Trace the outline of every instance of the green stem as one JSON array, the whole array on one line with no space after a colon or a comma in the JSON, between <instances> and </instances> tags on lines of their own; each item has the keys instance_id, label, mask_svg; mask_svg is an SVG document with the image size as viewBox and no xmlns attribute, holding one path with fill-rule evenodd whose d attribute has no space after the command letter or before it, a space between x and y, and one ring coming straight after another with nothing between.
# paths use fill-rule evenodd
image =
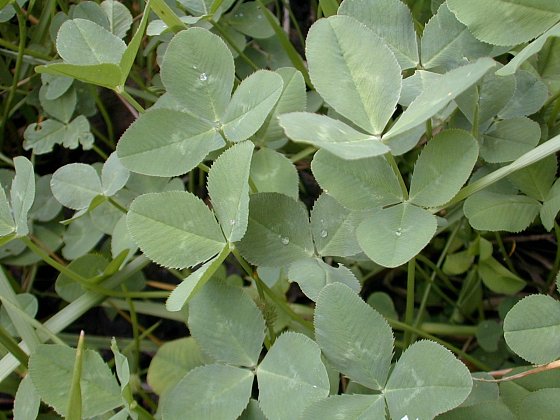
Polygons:
<instances>
[{"instance_id":1,"label":"green stem","mask_svg":"<svg viewBox=\"0 0 560 420\"><path fill-rule=\"evenodd\" d=\"M288 12L291 21L296 31L298 38L299 41L302 47L305 47L305 39L302 32L297 19L293 13L293 12L290 6L290 2L287 0L283 0L283 4L284 6Z\"/></svg>"},{"instance_id":2,"label":"green stem","mask_svg":"<svg viewBox=\"0 0 560 420\"><path fill-rule=\"evenodd\" d=\"M285 301L281 299L260 279L258 275L249 265L239 253L237 249L233 249L232 253L245 271L255 282L260 282L260 286L273 302L277 306L293 320L302 326L308 333L313 333L313 324L310 322L303 319L294 312Z\"/></svg>"},{"instance_id":3,"label":"green stem","mask_svg":"<svg viewBox=\"0 0 560 420\"><path fill-rule=\"evenodd\" d=\"M408 331L417 335L424 338L429 339L438 343L442 345L458 355L464 359L468 361L479 369L483 371L489 371L493 369L481 361L471 356L462 350L445 341L422 330L401 322L399 321L388 319L388 322L392 328L397 330Z\"/></svg>"},{"instance_id":4,"label":"green stem","mask_svg":"<svg viewBox=\"0 0 560 420\"><path fill-rule=\"evenodd\" d=\"M474 138L478 140L479 136L479 124L480 108L479 101L477 101L475 105L474 113L473 115L472 130L472 134ZM479 98L479 88L477 85L476 90L476 97Z\"/></svg>"},{"instance_id":5,"label":"green stem","mask_svg":"<svg viewBox=\"0 0 560 420\"><path fill-rule=\"evenodd\" d=\"M433 132L432 121L430 117L426 122L426 140L429 141L432 139L433 135Z\"/></svg>"},{"instance_id":6,"label":"green stem","mask_svg":"<svg viewBox=\"0 0 560 420\"><path fill-rule=\"evenodd\" d=\"M406 324L411 325L413 324L414 312L415 286L415 272L416 262L414 257L408 262L407 271L407 288L406 299L405 322ZM406 348L410 345L412 341L412 337L410 331L405 331L404 338L404 347Z\"/></svg>"},{"instance_id":7,"label":"green stem","mask_svg":"<svg viewBox=\"0 0 560 420\"><path fill-rule=\"evenodd\" d=\"M52 59L53 58L48 55L32 50L25 48L23 50L23 54L31 57L40 59L45 61L48 62L52 60ZM9 50L19 52L19 46L14 45L4 39L0 38L0 47L3 47ZM20 41L21 43L21 38Z\"/></svg>"},{"instance_id":8,"label":"green stem","mask_svg":"<svg viewBox=\"0 0 560 420\"><path fill-rule=\"evenodd\" d=\"M25 48L25 43L27 36L26 18L18 4L14 1L13 6L16 10L19 30L19 44L15 67L12 81L12 85L7 98L4 104L3 114L0 131L0 149L2 146L4 141L5 129L10 113L11 102L12 103L18 86Z\"/></svg>"},{"instance_id":9,"label":"green stem","mask_svg":"<svg viewBox=\"0 0 560 420\"><path fill-rule=\"evenodd\" d=\"M404 201L408 200L409 197L407 188L401 173L394 157L391 153L386 153L385 156L393 171L397 177L399 181L399 185L400 185Z\"/></svg>"},{"instance_id":10,"label":"green stem","mask_svg":"<svg viewBox=\"0 0 560 420\"><path fill-rule=\"evenodd\" d=\"M111 197L107 197L107 200L115 207L120 211L125 214L129 213L128 212L128 209L119 203L114 199Z\"/></svg>"},{"instance_id":11,"label":"green stem","mask_svg":"<svg viewBox=\"0 0 560 420\"><path fill-rule=\"evenodd\" d=\"M137 315L134 303L129 294L126 298L126 301L129 307L130 321L131 319L133 337L134 347L134 358L133 362L132 371L137 374L139 373L140 365L140 347L139 328ZM121 287L126 294L128 291L125 284L122 284Z\"/></svg>"},{"instance_id":12,"label":"green stem","mask_svg":"<svg viewBox=\"0 0 560 420\"><path fill-rule=\"evenodd\" d=\"M547 124L548 128L551 129L555 126L555 123L559 113L560 113L560 100L556 100L555 104L550 113L549 118Z\"/></svg>"},{"instance_id":13,"label":"green stem","mask_svg":"<svg viewBox=\"0 0 560 420\"><path fill-rule=\"evenodd\" d=\"M477 326L465 325L456 325L440 323L423 323L418 327L427 333L435 335L456 336L472 336L476 335L477 330Z\"/></svg>"},{"instance_id":14,"label":"green stem","mask_svg":"<svg viewBox=\"0 0 560 420\"><path fill-rule=\"evenodd\" d=\"M100 98L96 90L95 91L94 96L97 107L104 121L107 131L108 139L112 145L114 150L114 130L112 122L106 108Z\"/></svg>"},{"instance_id":15,"label":"green stem","mask_svg":"<svg viewBox=\"0 0 560 420\"><path fill-rule=\"evenodd\" d=\"M102 277L91 279L87 279L52 258L49 254L39 247L27 237L18 238L45 262L52 267L79 284L85 289L92 292L98 293L104 296L131 298L159 298L164 299L169 296L169 292L152 291L140 292L121 292L97 285L97 283L106 279Z\"/></svg>"},{"instance_id":16,"label":"green stem","mask_svg":"<svg viewBox=\"0 0 560 420\"><path fill-rule=\"evenodd\" d=\"M554 225L554 229L556 238L556 254L552 269L551 269L547 278L547 290L550 290L560 269L560 226L555 221Z\"/></svg>"},{"instance_id":17,"label":"green stem","mask_svg":"<svg viewBox=\"0 0 560 420\"><path fill-rule=\"evenodd\" d=\"M0 326L0 344L10 353L27 369L28 361L29 356L21 349L17 343L12 337L4 328L5 327Z\"/></svg>"},{"instance_id":18,"label":"green stem","mask_svg":"<svg viewBox=\"0 0 560 420\"><path fill-rule=\"evenodd\" d=\"M130 94L123 88L118 87L115 92L119 95L129 103L134 109L140 113L144 113L146 111L145 110Z\"/></svg>"},{"instance_id":19,"label":"green stem","mask_svg":"<svg viewBox=\"0 0 560 420\"><path fill-rule=\"evenodd\" d=\"M306 148L290 157L290 162L295 163L304 158L313 154L318 149L316 148L311 146Z\"/></svg>"},{"instance_id":20,"label":"green stem","mask_svg":"<svg viewBox=\"0 0 560 420\"><path fill-rule=\"evenodd\" d=\"M517 274L517 273L506 250L500 234L498 233L500 232L495 232L495 238L499 248L499 250L501 254L503 259L509 270L515 274Z\"/></svg>"},{"instance_id":21,"label":"green stem","mask_svg":"<svg viewBox=\"0 0 560 420\"><path fill-rule=\"evenodd\" d=\"M220 24L212 19L208 20L220 35L236 52L246 63L256 71L261 68L255 64L235 43L227 33L221 26Z\"/></svg>"},{"instance_id":22,"label":"green stem","mask_svg":"<svg viewBox=\"0 0 560 420\"><path fill-rule=\"evenodd\" d=\"M101 149L96 145L92 145L92 150L94 150L102 159L106 160L108 159L108 155Z\"/></svg>"}]
</instances>

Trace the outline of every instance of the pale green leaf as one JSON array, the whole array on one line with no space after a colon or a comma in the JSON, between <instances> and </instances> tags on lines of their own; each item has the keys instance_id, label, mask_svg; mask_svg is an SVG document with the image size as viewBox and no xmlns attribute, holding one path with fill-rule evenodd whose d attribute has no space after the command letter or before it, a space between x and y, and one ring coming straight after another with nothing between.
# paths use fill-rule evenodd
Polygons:
<instances>
[{"instance_id":1,"label":"pale green leaf","mask_svg":"<svg viewBox=\"0 0 560 420\"><path fill-rule=\"evenodd\" d=\"M166 267L183 268L195 265L209 259L221 251L225 245L225 240L217 222L209 208L198 197L186 192L173 191L169 192L144 194L135 199L130 206L127 221L129 232L142 251L151 259L157 263Z\"/></svg>"},{"instance_id":2,"label":"pale green leaf","mask_svg":"<svg viewBox=\"0 0 560 420\"><path fill-rule=\"evenodd\" d=\"M534 294L524 298L515 305L507 314L504 320L504 337L510 349L524 359L533 364L545 364L560 358L560 303L550 296Z\"/></svg>"},{"instance_id":3,"label":"pale green leaf","mask_svg":"<svg viewBox=\"0 0 560 420\"><path fill-rule=\"evenodd\" d=\"M229 102L234 80L234 66L232 54L221 38L202 28L191 28L177 34L168 45L162 64L161 75L162 81L167 90L174 98L191 112L200 117L213 121L217 121L221 119Z\"/></svg>"},{"instance_id":4,"label":"pale green leaf","mask_svg":"<svg viewBox=\"0 0 560 420\"><path fill-rule=\"evenodd\" d=\"M442 205L449 201L460 189L470 176L478 157L478 144L476 140L470 133L460 130L445 130L434 137L423 149L415 165L410 188L410 202L426 207L434 207Z\"/></svg>"},{"instance_id":5,"label":"pale green leaf","mask_svg":"<svg viewBox=\"0 0 560 420\"><path fill-rule=\"evenodd\" d=\"M58 214L62 208L61 204L53 197L50 185L50 181L53 175L51 174L36 178L36 194L34 202L29 212L30 218L37 221L46 222L53 220Z\"/></svg>"},{"instance_id":6,"label":"pale green leaf","mask_svg":"<svg viewBox=\"0 0 560 420\"><path fill-rule=\"evenodd\" d=\"M132 15L126 6L119 2L114 0L104 0L100 5L108 18L109 24L109 31L120 38L124 38L131 26L133 21Z\"/></svg>"},{"instance_id":7,"label":"pale green leaf","mask_svg":"<svg viewBox=\"0 0 560 420\"><path fill-rule=\"evenodd\" d=\"M529 226L534 220L540 209L540 203L534 199L523 195L514 195L502 194L486 191L481 191L472 195L466 200L463 208L471 226L478 230L497 231L520 232Z\"/></svg>"},{"instance_id":8,"label":"pale green leaf","mask_svg":"<svg viewBox=\"0 0 560 420\"><path fill-rule=\"evenodd\" d=\"M117 64L111 63L94 64L86 65L62 63L52 63L52 64L36 66L35 71L38 73L69 77L74 78L89 83L112 89L116 88L121 83L122 73L120 68Z\"/></svg>"},{"instance_id":9,"label":"pale green leaf","mask_svg":"<svg viewBox=\"0 0 560 420\"><path fill-rule=\"evenodd\" d=\"M478 272L485 286L496 293L513 295L521 291L526 286L526 282L518 276L507 269L494 258L491 257L479 262Z\"/></svg>"},{"instance_id":10,"label":"pale green leaf","mask_svg":"<svg viewBox=\"0 0 560 420\"><path fill-rule=\"evenodd\" d=\"M558 213L560 210L560 181L556 180L550 189L546 197L540 210L540 217L544 227L549 231L554 227L554 222Z\"/></svg>"},{"instance_id":11,"label":"pale green leaf","mask_svg":"<svg viewBox=\"0 0 560 420\"><path fill-rule=\"evenodd\" d=\"M305 83L303 76L299 71L291 67L284 67L276 70L283 80L283 90L281 95L269 116L263 125L255 135L257 142L267 144L285 139L284 132L280 126L278 120L278 116L285 113L305 110L307 101Z\"/></svg>"},{"instance_id":12,"label":"pale green leaf","mask_svg":"<svg viewBox=\"0 0 560 420\"><path fill-rule=\"evenodd\" d=\"M174 386L191 370L208 362L207 358L202 352L198 344L193 337L186 337L177 340L167 341L160 347L151 361L148 370L147 377L147 381L151 388L159 395L163 394Z\"/></svg>"},{"instance_id":13,"label":"pale green leaf","mask_svg":"<svg viewBox=\"0 0 560 420\"><path fill-rule=\"evenodd\" d=\"M373 292L367 299L366 303L382 315L387 319L399 320L398 314L396 310L391 296L384 292Z\"/></svg>"},{"instance_id":14,"label":"pale green leaf","mask_svg":"<svg viewBox=\"0 0 560 420\"><path fill-rule=\"evenodd\" d=\"M415 127L406 131L391 137L386 142L383 137L382 140L390 149L392 155L397 156L401 155L413 149L418 143L424 134L426 130L426 124L422 123Z\"/></svg>"},{"instance_id":15,"label":"pale green leaf","mask_svg":"<svg viewBox=\"0 0 560 420\"><path fill-rule=\"evenodd\" d=\"M362 249L368 257L378 264L387 267L397 267L407 262L417 254L429 243L436 231L437 225L436 217L426 210L407 203L403 203L392 207L372 211L370 215L366 216L356 231L358 241Z\"/></svg>"},{"instance_id":16,"label":"pale green leaf","mask_svg":"<svg viewBox=\"0 0 560 420\"><path fill-rule=\"evenodd\" d=\"M253 301L241 288L235 287L219 281L209 281L192 300L189 305L189 312L188 325L192 335L197 341L203 351L217 361L239 366L253 367L257 364L265 336L265 321L259 309Z\"/></svg>"},{"instance_id":17,"label":"pale green leaf","mask_svg":"<svg viewBox=\"0 0 560 420\"><path fill-rule=\"evenodd\" d=\"M471 0L467 1L461 0L447 0L448 6L461 22L465 24L478 39L496 45L514 45L528 41L538 36L560 20L560 4L554 1L546 0Z\"/></svg>"},{"instance_id":18,"label":"pale green leaf","mask_svg":"<svg viewBox=\"0 0 560 420\"><path fill-rule=\"evenodd\" d=\"M29 372L31 379L43 401L53 407L59 414L66 416L67 405L71 383L74 362L76 355L76 350L62 345L51 345L43 344L38 347L37 351L31 354L29 361ZM87 418L103 414L112 409L119 407L122 403L119 385L108 367L99 354L91 350L85 350L80 385L82 392L82 416Z\"/></svg>"},{"instance_id":19,"label":"pale green leaf","mask_svg":"<svg viewBox=\"0 0 560 420\"><path fill-rule=\"evenodd\" d=\"M531 57L539 52L544 46L550 37L560 37L560 23L557 23L529 44L519 52L502 68L495 73L500 76L513 75L522 64Z\"/></svg>"},{"instance_id":20,"label":"pale green leaf","mask_svg":"<svg viewBox=\"0 0 560 420\"><path fill-rule=\"evenodd\" d=\"M503 334L503 330L502 325L495 320L484 320L478 324L476 332L476 338L478 343L483 350L489 352L494 352L498 351L498 346ZM498 398L498 394L497 384L488 383L475 381L475 387L473 387L473 393L477 387L482 387L485 385L492 385L496 387L496 399ZM484 396L491 393L486 391L482 393ZM471 400L472 392L468 399ZM492 379L491 377L486 379Z\"/></svg>"},{"instance_id":21,"label":"pale green leaf","mask_svg":"<svg viewBox=\"0 0 560 420\"><path fill-rule=\"evenodd\" d=\"M128 254L127 259L131 258L136 252L137 247L130 235L126 223L126 215L123 214L119 220L115 225L112 233L111 231L111 254L114 259L118 255L125 250L128 250Z\"/></svg>"},{"instance_id":22,"label":"pale green leaf","mask_svg":"<svg viewBox=\"0 0 560 420\"><path fill-rule=\"evenodd\" d=\"M37 419L40 407L41 399L29 375L26 375L21 381L15 396L13 413L14 419L21 420L33 420Z\"/></svg>"},{"instance_id":23,"label":"pale green leaf","mask_svg":"<svg viewBox=\"0 0 560 420\"><path fill-rule=\"evenodd\" d=\"M91 284L95 284L97 279L103 274L109 262L106 258L100 255L92 254L87 254L72 261L67 265L68 269L88 280ZM55 289L58 295L67 302L70 302L75 300L87 291L82 285L63 273L59 273L55 282Z\"/></svg>"},{"instance_id":24,"label":"pale green leaf","mask_svg":"<svg viewBox=\"0 0 560 420\"><path fill-rule=\"evenodd\" d=\"M81 384L80 384L82 375L84 354L84 332L82 331L79 337L74 363L71 379L71 383L68 395L68 399L66 412L67 412L66 418L69 420L80 420L82 417L82 395Z\"/></svg>"},{"instance_id":25,"label":"pale green leaf","mask_svg":"<svg viewBox=\"0 0 560 420\"><path fill-rule=\"evenodd\" d=\"M479 126L484 124L489 120L495 117L506 105L513 97L516 87L516 78L513 76L496 76L496 73L488 72L479 83L469 88L455 99L455 102L471 124L475 123L475 114L478 119Z\"/></svg>"},{"instance_id":26,"label":"pale green leaf","mask_svg":"<svg viewBox=\"0 0 560 420\"><path fill-rule=\"evenodd\" d=\"M385 418L385 401L382 395L365 395L353 394L351 395L345 394L343 395L334 395L314 403L305 410L303 418L312 419L333 419L356 420L381 419Z\"/></svg>"},{"instance_id":27,"label":"pale green leaf","mask_svg":"<svg viewBox=\"0 0 560 420\"><path fill-rule=\"evenodd\" d=\"M273 72L265 70L259 70L243 80L233 95L222 119L223 125L222 129L226 137L233 142L239 142L247 139L254 134L262 126L270 112L278 101L283 89L283 79L277 74Z\"/></svg>"},{"instance_id":28,"label":"pale green leaf","mask_svg":"<svg viewBox=\"0 0 560 420\"><path fill-rule=\"evenodd\" d=\"M338 282L346 285L351 288L354 292L358 293L361 287L359 282L356 278L352 271L343 265L337 267L333 267L327 264L318 258L311 258L297 261L289 266L288 277L290 281L297 282L304 294L313 301L317 300L320 292L326 285Z\"/></svg>"},{"instance_id":29,"label":"pale green leaf","mask_svg":"<svg viewBox=\"0 0 560 420\"><path fill-rule=\"evenodd\" d=\"M344 0L340 6L337 14L344 15L348 15L356 19L365 25L374 32L384 41L394 54L402 70L417 66L419 59L418 54L417 37L414 27L412 15L407 6L398 0L385 0L372 2L368 0Z\"/></svg>"},{"instance_id":30,"label":"pale green leaf","mask_svg":"<svg viewBox=\"0 0 560 420\"><path fill-rule=\"evenodd\" d=\"M118 65L126 48L126 44L122 40L94 22L83 19L72 19L63 23L58 32L56 43L58 53L66 63L76 65L92 65L109 63Z\"/></svg>"},{"instance_id":31,"label":"pale green leaf","mask_svg":"<svg viewBox=\"0 0 560 420\"><path fill-rule=\"evenodd\" d=\"M39 125L35 123L29 125L26 129L24 135L25 140L23 144L24 149L27 150L33 149L34 154L42 154L49 153L56 144L60 144L69 149L74 149L81 145L84 150L88 150L93 147L94 139L90 131L89 122L85 116L81 115L73 120L70 124L65 125L53 119L45 120Z\"/></svg>"},{"instance_id":32,"label":"pale green leaf","mask_svg":"<svg viewBox=\"0 0 560 420\"><path fill-rule=\"evenodd\" d=\"M55 99L46 99L47 87L43 85L39 92L39 98L41 106L46 113L50 116L66 124L68 124L76 108L77 102L77 97L76 90L73 88L67 89L65 93L59 96Z\"/></svg>"},{"instance_id":33,"label":"pale green leaf","mask_svg":"<svg viewBox=\"0 0 560 420\"><path fill-rule=\"evenodd\" d=\"M32 206L35 198L35 177L33 165L28 159L22 156L19 156L13 159L16 174L12 182L10 193L10 202L16 229L17 236L24 236L29 233L28 220L28 213Z\"/></svg>"},{"instance_id":34,"label":"pale green leaf","mask_svg":"<svg viewBox=\"0 0 560 420\"><path fill-rule=\"evenodd\" d=\"M240 415L247 405L250 398L254 375L250 370L225 365L213 364L198 367L192 370L175 386L166 392L160 403L161 416L163 420L173 420L182 418L203 419L235 419Z\"/></svg>"},{"instance_id":35,"label":"pale green leaf","mask_svg":"<svg viewBox=\"0 0 560 420\"><path fill-rule=\"evenodd\" d=\"M166 302L166 309L171 312L180 311L184 306L206 283L216 271L218 267L222 264L224 259L229 255L229 248L225 246L218 256L211 259L201 266L195 271L187 276L172 292L169 296Z\"/></svg>"},{"instance_id":36,"label":"pale green leaf","mask_svg":"<svg viewBox=\"0 0 560 420\"><path fill-rule=\"evenodd\" d=\"M126 185L130 175L128 169L123 166L118 157L116 152L113 152L104 163L101 174L101 182L104 195L109 197L114 195Z\"/></svg>"},{"instance_id":37,"label":"pale green leaf","mask_svg":"<svg viewBox=\"0 0 560 420\"><path fill-rule=\"evenodd\" d=\"M228 16L227 22L238 31L253 38L259 39L262 38L268 38L274 35L274 31L265 19L261 10L254 1L250 1L241 4L235 8L235 13Z\"/></svg>"},{"instance_id":38,"label":"pale green leaf","mask_svg":"<svg viewBox=\"0 0 560 420\"><path fill-rule=\"evenodd\" d=\"M489 380L495 379L494 377L488 373L484 372L471 373L473 380L473 386L469 395L465 401L459 407L464 407L480 405L481 403L496 402L500 399L500 391L497 383L478 380L476 379ZM493 329L493 334L496 338L494 339L497 346L497 340L502 338L503 333L501 324L494 320L491 320L492 324L496 326Z\"/></svg>"},{"instance_id":39,"label":"pale green leaf","mask_svg":"<svg viewBox=\"0 0 560 420\"><path fill-rule=\"evenodd\" d=\"M393 336L392 331L385 319L368 305L352 290L346 285L335 283L325 287L321 292L317 301L314 320L316 341L332 367L349 377L353 381L372 389L381 390L385 383L389 371L393 348Z\"/></svg>"},{"instance_id":40,"label":"pale green leaf","mask_svg":"<svg viewBox=\"0 0 560 420\"><path fill-rule=\"evenodd\" d=\"M94 22L105 29L109 30L109 21L107 16L104 12L102 8L96 2L87 0L81 2L73 7L69 12L69 17L73 19L78 18Z\"/></svg>"},{"instance_id":41,"label":"pale green leaf","mask_svg":"<svg viewBox=\"0 0 560 420\"><path fill-rule=\"evenodd\" d=\"M490 129L483 134L480 150L481 157L489 163L496 163L509 162L514 160L533 149L539 142L541 135L541 130L538 123L525 117L517 117L511 119L498 121L493 124Z\"/></svg>"},{"instance_id":42,"label":"pale green leaf","mask_svg":"<svg viewBox=\"0 0 560 420\"><path fill-rule=\"evenodd\" d=\"M429 20L424 29L421 42L421 58L422 64L424 69L437 68L442 68L449 69L454 68L470 60L489 55L493 46L481 42L472 35L465 25L459 22L444 2L439 8L436 14Z\"/></svg>"},{"instance_id":43,"label":"pale green leaf","mask_svg":"<svg viewBox=\"0 0 560 420\"><path fill-rule=\"evenodd\" d=\"M280 124L284 129L287 136L292 140L296 142L302 142L311 144L317 147L323 148L333 154L343 159L359 159L381 155L389 152L389 148L381 142L379 137L359 132L341 121L336 120L324 115L302 112L284 114L279 117Z\"/></svg>"},{"instance_id":44,"label":"pale green leaf","mask_svg":"<svg viewBox=\"0 0 560 420\"><path fill-rule=\"evenodd\" d=\"M90 165L79 163L73 163L64 166L55 171L51 180L51 188L54 196L60 203L66 207L76 210L87 208L93 199L97 196L103 194L103 191L100 179L95 169Z\"/></svg>"},{"instance_id":45,"label":"pale green leaf","mask_svg":"<svg viewBox=\"0 0 560 420\"><path fill-rule=\"evenodd\" d=\"M446 107L448 103L471 86L478 82L496 63L491 58L482 58L474 62L452 70L444 74L440 77L426 81L422 93L418 95L397 121L385 135L383 139L388 139L407 131L417 126L435 115Z\"/></svg>"},{"instance_id":46,"label":"pale green leaf","mask_svg":"<svg viewBox=\"0 0 560 420\"><path fill-rule=\"evenodd\" d=\"M42 74L41 76L42 86L45 87L45 95L44 97L48 100L52 100L56 99L62 95L72 86L73 80L72 78L61 76L55 76L47 74Z\"/></svg>"},{"instance_id":47,"label":"pale green leaf","mask_svg":"<svg viewBox=\"0 0 560 420\"><path fill-rule=\"evenodd\" d=\"M363 218L363 212L349 210L340 204L328 194L322 194L315 203L311 212L311 224L313 237L318 254L322 256L339 256L343 257L350 256L360 253L361 249L357 241L355 231L358 225Z\"/></svg>"},{"instance_id":48,"label":"pale green leaf","mask_svg":"<svg viewBox=\"0 0 560 420\"><path fill-rule=\"evenodd\" d=\"M299 179L297 171L292 162L283 154L268 148L262 148L254 153L251 163L250 173L250 177L258 192L274 192L284 194L297 200L299 192L298 187Z\"/></svg>"},{"instance_id":49,"label":"pale green leaf","mask_svg":"<svg viewBox=\"0 0 560 420\"><path fill-rule=\"evenodd\" d=\"M310 74L314 86L324 99L339 113L369 133L378 135L382 132L394 111L400 94L401 86L401 69L392 52L378 36L364 25L349 16L333 16L318 21L313 25L308 34L306 50Z\"/></svg>"},{"instance_id":50,"label":"pale green leaf","mask_svg":"<svg viewBox=\"0 0 560 420\"><path fill-rule=\"evenodd\" d=\"M400 202L403 198L402 191L398 180L386 159L382 156L350 161L339 158L325 150L321 150L314 155L311 167L317 181L324 191L333 197L347 208L357 210L370 209Z\"/></svg>"},{"instance_id":51,"label":"pale green leaf","mask_svg":"<svg viewBox=\"0 0 560 420\"><path fill-rule=\"evenodd\" d=\"M502 401L490 401L466 407L460 406L453 410L438 416L438 420L464 420L481 419L504 420L514 420L518 419Z\"/></svg>"},{"instance_id":52,"label":"pale green leaf","mask_svg":"<svg viewBox=\"0 0 560 420\"><path fill-rule=\"evenodd\" d=\"M248 141L235 145L221 154L211 167L208 175L207 188L212 202L212 206L226 239L230 242L236 242L242 239L247 229L249 206L249 176L254 146L252 142Z\"/></svg>"},{"instance_id":53,"label":"pale green leaf","mask_svg":"<svg viewBox=\"0 0 560 420\"><path fill-rule=\"evenodd\" d=\"M62 254L65 259L69 260L73 260L86 254L95 247L95 246L105 234L97 229L89 217L81 217L73 221L68 228L64 233L63 238L64 246L62 249Z\"/></svg>"},{"instance_id":54,"label":"pale green leaf","mask_svg":"<svg viewBox=\"0 0 560 420\"><path fill-rule=\"evenodd\" d=\"M3 187L0 185L0 236L4 236L8 235L12 233L16 230L15 222Z\"/></svg>"},{"instance_id":55,"label":"pale green leaf","mask_svg":"<svg viewBox=\"0 0 560 420\"><path fill-rule=\"evenodd\" d=\"M267 420L262 411L259 405L257 400L251 398L248 405L238 420Z\"/></svg>"},{"instance_id":56,"label":"pale green leaf","mask_svg":"<svg viewBox=\"0 0 560 420\"><path fill-rule=\"evenodd\" d=\"M411 419L422 418L432 418L461 404L468 396L472 387L472 379L468 369L448 350L442 346L431 341L424 340L412 344L403 354L393 370L385 388L384 393L391 417L401 419L406 416Z\"/></svg>"},{"instance_id":57,"label":"pale green leaf","mask_svg":"<svg viewBox=\"0 0 560 420\"><path fill-rule=\"evenodd\" d=\"M557 159L555 155L551 155L534 164L533 164L511 174L508 178L520 191L528 196L540 201L544 201L552 185L556 178L557 166Z\"/></svg>"},{"instance_id":58,"label":"pale green leaf","mask_svg":"<svg viewBox=\"0 0 560 420\"><path fill-rule=\"evenodd\" d=\"M302 258L307 258L313 254L314 250L307 211L301 203L281 194L273 193L260 193L250 196L249 213L249 222L247 231L243 239L238 243L238 247L243 256L252 264L274 267L284 266Z\"/></svg>"},{"instance_id":59,"label":"pale green leaf","mask_svg":"<svg viewBox=\"0 0 560 420\"><path fill-rule=\"evenodd\" d=\"M5 274L4 269L0 268L0 295L4 309L8 316L18 336L22 338L23 342L31 352L35 351L40 344L40 340L33 326L24 318L23 314L31 313L36 311L33 307L37 304L29 301L28 297L24 298L20 295L16 295L11 284ZM24 306L22 305L26 300L29 305Z\"/></svg>"},{"instance_id":60,"label":"pale green leaf","mask_svg":"<svg viewBox=\"0 0 560 420\"><path fill-rule=\"evenodd\" d=\"M151 14L149 13L144 13L134 35L130 41L120 61L119 65L121 72L121 79L119 85L124 87L127 78L130 72L133 65L140 46L142 42L147 25ZM153 2L149 5L151 6L154 4Z\"/></svg>"},{"instance_id":61,"label":"pale green leaf","mask_svg":"<svg viewBox=\"0 0 560 420\"><path fill-rule=\"evenodd\" d=\"M211 124L186 113L167 109L153 109L142 114L126 131L121 138L117 146L117 153L123 165L132 171L147 175L160 176L174 176L181 175L189 171L205 159L208 153L223 146L225 142L216 135L215 129Z\"/></svg>"},{"instance_id":62,"label":"pale green leaf","mask_svg":"<svg viewBox=\"0 0 560 420\"><path fill-rule=\"evenodd\" d=\"M531 393L521 400L518 413L519 418L534 419L547 419L555 417L560 411L560 387L554 388L544 388Z\"/></svg>"},{"instance_id":63,"label":"pale green leaf","mask_svg":"<svg viewBox=\"0 0 560 420\"><path fill-rule=\"evenodd\" d=\"M548 89L545 83L536 75L527 71L520 70L515 74L516 82L516 86L514 94L510 101L506 105L499 113L499 118L507 119L524 116L531 115L539 111L548 98Z\"/></svg>"},{"instance_id":64,"label":"pale green leaf","mask_svg":"<svg viewBox=\"0 0 560 420\"><path fill-rule=\"evenodd\" d=\"M328 396L329 390L329 384L327 372L321 360L321 351L315 342L302 334L291 332L286 332L277 339L257 369L257 374L259 389L259 400L260 406L265 415L270 419L300 418L306 408L314 402Z\"/></svg>"}]
</instances>

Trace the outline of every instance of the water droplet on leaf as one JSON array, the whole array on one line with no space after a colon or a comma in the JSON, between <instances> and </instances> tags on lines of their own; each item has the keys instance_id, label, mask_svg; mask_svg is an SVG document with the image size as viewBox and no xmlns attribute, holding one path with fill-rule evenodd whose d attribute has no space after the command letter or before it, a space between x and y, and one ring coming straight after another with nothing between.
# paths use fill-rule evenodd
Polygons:
<instances>
[{"instance_id":1,"label":"water droplet on leaf","mask_svg":"<svg viewBox=\"0 0 560 420\"><path fill-rule=\"evenodd\" d=\"M285 237L284 236L281 240L282 244L287 245L288 245L290 241L289 238Z\"/></svg>"},{"instance_id":2,"label":"water droplet on leaf","mask_svg":"<svg viewBox=\"0 0 560 420\"><path fill-rule=\"evenodd\" d=\"M236 223L237 222L233 219L230 219L229 223L231 224L229 225L235 225Z\"/></svg>"},{"instance_id":3,"label":"water droplet on leaf","mask_svg":"<svg viewBox=\"0 0 560 420\"><path fill-rule=\"evenodd\" d=\"M205 81L209 78L208 77L206 73L201 73L199 77L199 78L201 81Z\"/></svg>"},{"instance_id":4,"label":"water droplet on leaf","mask_svg":"<svg viewBox=\"0 0 560 420\"><path fill-rule=\"evenodd\" d=\"M325 238L329 235L328 234L327 230L323 230L320 232L320 236L323 238Z\"/></svg>"},{"instance_id":5,"label":"water droplet on leaf","mask_svg":"<svg viewBox=\"0 0 560 420\"><path fill-rule=\"evenodd\" d=\"M402 234L402 229L400 228L399 227L395 233L395 235L400 237Z\"/></svg>"}]
</instances>

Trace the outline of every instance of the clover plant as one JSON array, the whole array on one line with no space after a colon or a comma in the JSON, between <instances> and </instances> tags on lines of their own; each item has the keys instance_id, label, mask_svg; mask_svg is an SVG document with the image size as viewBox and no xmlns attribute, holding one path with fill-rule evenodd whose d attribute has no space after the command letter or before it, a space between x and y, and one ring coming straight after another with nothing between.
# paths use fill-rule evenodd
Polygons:
<instances>
[{"instance_id":1,"label":"clover plant","mask_svg":"<svg viewBox=\"0 0 560 420\"><path fill-rule=\"evenodd\" d=\"M294 2L257 0L101 1L5 0L0 1L0 87L2 96L0 194L0 376L3 392L14 397L13 409L3 413L18 419L46 418L175 419L373 419L554 418L560 408L560 286L558 153L560 142L560 3L552 0L419 0L321 0L307 5L313 23L303 32ZM109 339L114 332L103 333L80 317L98 307L95 317L122 317L130 322L132 339ZM158 328L162 322L176 331L166 337Z\"/></svg>"}]
</instances>

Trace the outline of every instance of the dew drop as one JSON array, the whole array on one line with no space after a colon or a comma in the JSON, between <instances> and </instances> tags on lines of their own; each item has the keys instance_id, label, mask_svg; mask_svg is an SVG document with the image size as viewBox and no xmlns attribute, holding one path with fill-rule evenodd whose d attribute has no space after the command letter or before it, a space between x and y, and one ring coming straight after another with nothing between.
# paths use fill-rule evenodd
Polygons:
<instances>
[{"instance_id":1,"label":"dew drop","mask_svg":"<svg viewBox=\"0 0 560 420\"><path fill-rule=\"evenodd\" d=\"M237 222L233 219L230 219L229 223L231 224L229 225L235 225L236 223Z\"/></svg>"},{"instance_id":2,"label":"dew drop","mask_svg":"<svg viewBox=\"0 0 560 420\"><path fill-rule=\"evenodd\" d=\"M207 81L208 77L206 73L201 73L199 77L200 80L203 81Z\"/></svg>"},{"instance_id":3,"label":"dew drop","mask_svg":"<svg viewBox=\"0 0 560 420\"><path fill-rule=\"evenodd\" d=\"M285 237L284 236L281 240L282 244L287 245L288 245L290 241L289 238Z\"/></svg>"},{"instance_id":4,"label":"dew drop","mask_svg":"<svg viewBox=\"0 0 560 420\"><path fill-rule=\"evenodd\" d=\"M325 238L329 235L328 234L327 230L323 230L320 232L320 236L323 238Z\"/></svg>"},{"instance_id":5,"label":"dew drop","mask_svg":"<svg viewBox=\"0 0 560 420\"><path fill-rule=\"evenodd\" d=\"M395 233L396 236L400 237L402 234L402 229L400 228L399 227Z\"/></svg>"}]
</instances>

